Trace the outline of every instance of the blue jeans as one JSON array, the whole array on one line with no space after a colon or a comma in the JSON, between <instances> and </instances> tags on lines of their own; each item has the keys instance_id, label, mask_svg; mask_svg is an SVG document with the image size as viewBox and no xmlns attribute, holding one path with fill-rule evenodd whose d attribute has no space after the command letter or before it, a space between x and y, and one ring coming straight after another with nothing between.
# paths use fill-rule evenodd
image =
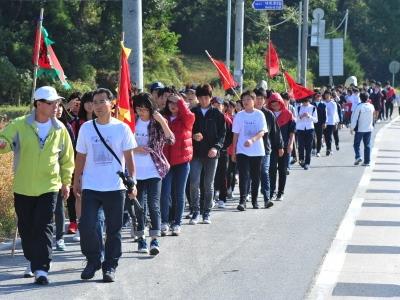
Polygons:
<instances>
[{"instance_id":1,"label":"blue jeans","mask_svg":"<svg viewBox=\"0 0 400 300\"><path fill-rule=\"evenodd\" d=\"M81 239L80 243L82 252L86 257L89 263L97 265L101 263L102 255L102 236L99 236L102 229L101 214L100 209L102 206L105 217L106 232L105 253L104 261L102 267L104 271L118 266L118 261L122 254L121 247L121 232L123 217L123 210L125 198L125 190L110 191L104 192L84 189L82 195L82 211L79 224L79 228Z\"/></svg>"},{"instance_id":2,"label":"blue jeans","mask_svg":"<svg viewBox=\"0 0 400 300\"><path fill-rule=\"evenodd\" d=\"M173 166L167 174L162 181L161 198L160 204L161 210L161 223L168 223L172 220L172 225L181 225L181 220L185 205L185 189L190 169L190 165L189 162Z\"/></svg>"},{"instance_id":3,"label":"blue jeans","mask_svg":"<svg viewBox=\"0 0 400 300\"><path fill-rule=\"evenodd\" d=\"M368 164L370 163L371 143L371 132L356 132L355 134L354 141L354 145L353 145L355 153L355 159L360 159L361 157L360 152L360 148L361 140L363 141L364 147L364 163Z\"/></svg>"},{"instance_id":4,"label":"blue jeans","mask_svg":"<svg viewBox=\"0 0 400 300\"><path fill-rule=\"evenodd\" d=\"M218 159L214 158L194 158L191 162L190 169L190 194L192 203L191 205L194 213L202 213L204 217L209 215L211 210L214 193L214 179L218 163ZM204 174L203 179L204 195L204 199L202 205L200 205L200 182L202 170ZM200 211L200 206L202 207L202 211Z\"/></svg>"},{"instance_id":5,"label":"blue jeans","mask_svg":"<svg viewBox=\"0 0 400 300\"><path fill-rule=\"evenodd\" d=\"M65 221L64 204L63 197L61 191L58 194L54 214L56 233L56 241L62 239L64 235L65 231Z\"/></svg>"},{"instance_id":6,"label":"blue jeans","mask_svg":"<svg viewBox=\"0 0 400 300\"><path fill-rule=\"evenodd\" d=\"M147 206L149 213L151 221L151 230L149 230L150 237L156 237L160 235L161 220L160 211L161 180L160 178L150 178L143 180L137 180L137 191L138 193L137 198L142 207L145 207L145 201L147 198ZM144 236L145 224L146 216L146 212L144 209L142 213L138 214L137 218L138 224L137 230L137 234L139 237Z\"/></svg>"},{"instance_id":7,"label":"blue jeans","mask_svg":"<svg viewBox=\"0 0 400 300\"><path fill-rule=\"evenodd\" d=\"M270 199L270 178L269 174L270 162L270 154L266 154L261 160L261 193L263 194L264 198L264 202L268 202Z\"/></svg>"}]
</instances>

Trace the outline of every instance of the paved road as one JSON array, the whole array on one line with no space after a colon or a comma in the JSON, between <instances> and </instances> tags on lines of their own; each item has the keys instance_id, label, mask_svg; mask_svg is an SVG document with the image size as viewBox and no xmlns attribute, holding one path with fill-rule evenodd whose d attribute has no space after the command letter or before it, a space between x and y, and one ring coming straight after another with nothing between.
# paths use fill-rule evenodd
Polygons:
<instances>
[{"instance_id":1,"label":"paved road","mask_svg":"<svg viewBox=\"0 0 400 300\"><path fill-rule=\"evenodd\" d=\"M136 253L137 245L133 243L126 230L123 241L123 254L117 273L117 282L110 284L102 284L100 271L94 280L83 283L80 279L80 273L84 265L78 244L74 243L67 237L68 252L55 254L54 261L50 277L52 283L47 287L39 287L32 284L32 280L20 278L26 264L19 250L14 260L4 251L0 253L0 299L84 299L247 299L304 299L308 292L325 254L329 247L363 173L364 167L353 167L352 137L347 128L341 131L341 150L330 157L313 158L310 170L305 171L296 166L289 176L287 190L284 201L278 203L270 210L261 209L257 210L250 209L245 212L236 211L236 202L231 202L225 210L215 210L212 215L213 225L184 225L182 235L178 237L165 237L161 239L161 254L153 258Z\"/></svg>"}]
</instances>

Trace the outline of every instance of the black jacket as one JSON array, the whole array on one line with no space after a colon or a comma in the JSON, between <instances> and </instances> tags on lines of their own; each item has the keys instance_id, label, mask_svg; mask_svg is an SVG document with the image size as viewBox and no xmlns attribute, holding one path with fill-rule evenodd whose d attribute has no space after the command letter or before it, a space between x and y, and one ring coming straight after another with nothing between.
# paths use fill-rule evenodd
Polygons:
<instances>
[{"instance_id":1,"label":"black jacket","mask_svg":"<svg viewBox=\"0 0 400 300\"><path fill-rule=\"evenodd\" d=\"M318 119L318 123L316 125L322 126L322 125L326 123L326 117L327 119L326 112L326 105L322 102L321 101L317 107L317 105L314 101L312 104L313 105L317 108Z\"/></svg>"},{"instance_id":2,"label":"black jacket","mask_svg":"<svg viewBox=\"0 0 400 300\"><path fill-rule=\"evenodd\" d=\"M266 121L268 129L268 133L264 134L263 138L264 142L264 145L266 154L270 154L271 150L275 150L284 148L284 145L279 126L277 125L275 116L272 111L268 110L269 109L262 108L261 110L264 114Z\"/></svg>"},{"instance_id":3,"label":"black jacket","mask_svg":"<svg viewBox=\"0 0 400 300\"><path fill-rule=\"evenodd\" d=\"M195 115L195 120L192 131L192 134L200 133L203 135L203 139L199 142L193 140L193 157L202 158L208 158L208 151L212 148L216 148L219 152L223 147L225 138L226 130L225 119L223 114L216 108L210 107L204 117L199 105L191 110Z\"/></svg>"}]
</instances>

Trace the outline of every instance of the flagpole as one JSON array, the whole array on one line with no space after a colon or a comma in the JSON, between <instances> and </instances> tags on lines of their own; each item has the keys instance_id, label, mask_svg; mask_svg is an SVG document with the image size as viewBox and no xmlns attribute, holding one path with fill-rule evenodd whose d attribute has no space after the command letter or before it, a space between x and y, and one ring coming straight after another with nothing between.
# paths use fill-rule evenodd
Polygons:
<instances>
[{"instance_id":1,"label":"flagpole","mask_svg":"<svg viewBox=\"0 0 400 300\"><path fill-rule=\"evenodd\" d=\"M268 89L271 89L269 82L270 76L271 57L270 53L271 41L271 27L269 25L269 20L267 16L268 26L268 47L267 51L268 55L268 68L267 79L267 83Z\"/></svg>"},{"instance_id":2,"label":"flagpole","mask_svg":"<svg viewBox=\"0 0 400 300\"><path fill-rule=\"evenodd\" d=\"M206 55L207 55L212 62L219 72L219 74L223 77L225 81L228 81L226 77L225 77L223 73L217 65L215 64L213 59L207 50L205 50ZM231 88L239 100L240 100L240 97L237 93L234 88Z\"/></svg>"},{"instance_id":3,"label":"flagpole","mask_svg":"<svg viewBox=\"0 0 400 300\"><path fill-rule=\"evenodd\" d=\"M115 118L119 119L119 103L120 91L119 89L121 81L121 75L122 71L121 69L122 65L121 62L122 54L123 48L122 50L122 45L124 42L124 37L125 35L124 30L121 34L121 46L120 59L119 72L118 89L117 94L118 96L116 100L115 111Z\"/></svg>"},{"instance_id":4,"label":"flagpole","mask_svg":"<svg viewBox=\"0 0 400 300\"><path fill-rule=\"evenodd\" d=\"M41 30L43 21L44 9L45 8L41 8L39 21L37 27L37 35L36 39L38 40L34 41L40 45L35 45L35 49L37 46L38 51L35 54L34 61L34 65L33 80L31 97L30 110L32 110L33 109L34 95L36 88L37 78L38 64L40 52L41 42L41 34L42 36Z\"/></svg>"},{"instance_id":5,"label":"flagpole","mask_svg":"<svg viewBox=\"0 0 400 300\"><path fill-rule=\"evenodd\" d=\"M283 79L285 87L285 91L288 92L286 78L287 77L283 76ZM284 72L285 70L283 65L282 60L280 60L281 66L282 71Z\"/></svg>"}]
</instances>

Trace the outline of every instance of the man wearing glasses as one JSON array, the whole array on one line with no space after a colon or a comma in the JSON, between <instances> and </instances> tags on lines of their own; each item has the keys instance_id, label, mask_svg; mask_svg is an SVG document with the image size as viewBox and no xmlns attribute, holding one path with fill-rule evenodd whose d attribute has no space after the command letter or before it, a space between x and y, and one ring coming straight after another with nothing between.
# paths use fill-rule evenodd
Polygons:
<instances>
[{"instance_id":1,"label":"man wearing glasses","mask_svg":"<svg viewBox=\"0 0 400 300\"><path fill-rule=\"evenodd\" d=\"M132 132L128 125L111 116L113 95L109 89L100 88L93 92L94 111L97 119L88 121L81 126L76 147L77 154L73 188L77 200L81 202L81 214L79 226L81 250L87 259L87 264L81 274L81 279L86 280L93 278L97 270L102 269L104 282L115 282L115 271L118 265L118 261L122 253L121 238L121 230L123 223L123 214L126 190L123 182L116 172L125 172L125 165L128 172L128 179L133 186L130 197L134 197L136 192L134 185L135 165L134 167L133 153L136 143ZM101 206L104 210L106 229L105 254L103 263L101 254L100 239L97 228L98 211Z\"/></svg>"},{"instance_id":2,"label":"man wearing glasses","mask_svg":"<svg viewBox=\"0 0 400 300\"><path fill-rule=\"evenodd\" d=\"M49 86L43 86L34 92L34 109L31 114L15 119L0 132L0 154L12 151L14 152L14 180L13 189L15 201L15 209L18 219L18 226L24 255L30 264L25 272L25 277L30 277L34 275L36 284L45 285L49 283L47 275L52 257L53 214L59 190L61 190L63 198L67 199L69 195L72 175L74 167L74 150L68 133L64 125L56 119L57 108L62 98L57 93L55 89Z\"/></svg>"}]
</instances>

